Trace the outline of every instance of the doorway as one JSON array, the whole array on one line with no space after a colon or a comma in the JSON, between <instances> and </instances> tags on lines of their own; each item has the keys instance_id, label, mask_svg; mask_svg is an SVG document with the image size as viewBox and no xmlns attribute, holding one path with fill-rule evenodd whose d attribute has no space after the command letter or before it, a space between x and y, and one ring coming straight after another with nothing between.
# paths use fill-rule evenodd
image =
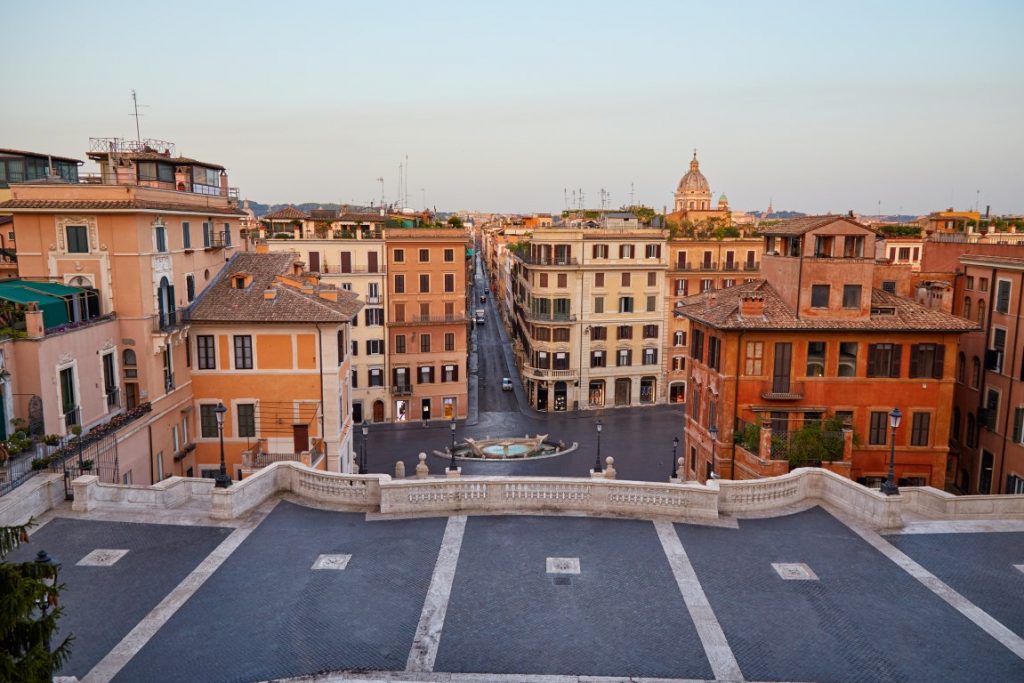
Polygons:
<instances>
[{"instance_id":1,"label":"doorway","mask_svg":"<svg viewBox=\"0 0 1024 683\"><path fill-rule=\"evenodd\" d=\"M297 425L293 425L293 452L297 454L309 450L309 429L308 425Z\"/></svg>"},{"instance_id":2,"label":"doorway","mask_svg":"<svg viewBox=\"0 0 1024 683\"><path fill-rule=\"evenodd\" d=\"M384 421L384 404L382 400L377 400L373 402L372 414L372 418L373 422L378 423Z\"/></svg>"},{"instance_id":3,"label":"doorway","mask_svg":"<svg viewBox=\"0 0 1024 683\"><path fill-rule=\"evenodd\" d=\"M547 410L548 400L548 391L546 383L540 383L537 385L536 404L536 410L542 411Z\"/></svg>"},{"instance_id":4,"label":"doorway","mask_svg":"<svg viewBox=\"0 0 1024 683\"><path fill-rule=\"evenodd\" d=\"M615 380L615 406L626 406L630 405L631 397L631 379L627 378L619 378Z\"/></svg>"},{"instance_id":5,"label":"doorway","mask_svg":"<svg viewBox=\"0 0 1024 683\"><path fill-rule=\"evenodd\" d=\"M554 411L565 412L567 405L567 387L566 382L559 381L554 384Z\"/></svg>"},{"instance_id":6,"label":"doorway","mask_svg":"<svg viewBox=\"0 0 1024 683\"><path fill-rule=\"evenodd\" d=\"M421 416L422 420L426 421L431 419L431 398L422 398L421 401Z\"/></svg>"},{"instance_id":7,"label":"doorway","mask_svg":"<svg viewBox=\"0 0 1024 683\"><path fill-rule=\"evenodd\" d=\"M352 416L353 424L357 424L362 423L364 419L363 414L363 409L362 402L352 402Z\"/></svg>"}]
</instances>

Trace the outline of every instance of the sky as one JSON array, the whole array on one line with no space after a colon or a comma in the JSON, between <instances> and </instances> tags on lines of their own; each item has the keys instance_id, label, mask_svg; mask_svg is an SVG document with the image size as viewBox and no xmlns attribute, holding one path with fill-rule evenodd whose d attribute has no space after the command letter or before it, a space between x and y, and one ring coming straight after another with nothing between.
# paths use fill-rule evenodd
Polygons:
<instances>
[{"instance_id":1,"label":"sky","mask_svg":"<svg viewBox=\"0 0 1024 683\"><path fill-rule=\"evenodd\" d=\"M725 192L736 210L785 209L812 212L909 213L990 205L995 213L1024 213L1024 40L1024 2L840 2L534 1L330 2L72 2L0 0L6 58L0 73L0 146L84 158L90 137L135 137L130 90L139 92L141 136L176 142L179 154L224 165L243 196L261 202L380 202L382 176L386 202L398 199L398 167L408 155L408 205L414 208L519 212L560 211L572 189L582 189L588 207L600 207L603 188L613 208L634 201L658 208L668 205L695 148L715 196Z\"/></svg>"}]
</instances>

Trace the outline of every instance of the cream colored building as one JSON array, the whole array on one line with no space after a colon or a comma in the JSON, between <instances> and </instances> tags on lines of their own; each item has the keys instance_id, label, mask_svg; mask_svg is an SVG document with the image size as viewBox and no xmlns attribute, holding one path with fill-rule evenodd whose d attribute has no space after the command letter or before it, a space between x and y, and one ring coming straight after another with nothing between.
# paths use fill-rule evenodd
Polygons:
<instances>
[{"instance_id":1,"label":"cream colored building","mask_svg":"<svg viewBox=\"0 0 1024 683\"><path fill-rule=\"evenodd\" d=\"M384 422L392 419L388 397L386 338L386 270L384 239L380 230L367 226L347 233L345 238L266 239L265 244L270 252L294 252L310 272L319 273L323 282L356 293L364 304L362 311L354 318L351 330L351 377L353 422L357 424L363 421Z\"/></svg>"},{"instance_id":2,"label":"cream colored building","mask_svg":"<svg viewBox=\"0 0 1024 683\"><path fill-rule=\"evenodd\" d=\"M529 239L529 249L513 255L511 271L512 310L509 316L521 373L531 406L539 410L560 411L660 403L666 400L661 361L665 323L664 275L668 266L665 231L658 229L551 229L537 230Z\"/></svg>"}]
</instances>

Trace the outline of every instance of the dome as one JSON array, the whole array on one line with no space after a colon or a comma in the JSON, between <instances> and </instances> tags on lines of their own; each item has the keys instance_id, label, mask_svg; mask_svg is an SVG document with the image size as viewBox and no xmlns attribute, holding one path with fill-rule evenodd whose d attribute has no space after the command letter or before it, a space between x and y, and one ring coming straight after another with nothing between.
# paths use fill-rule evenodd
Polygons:
<instances>
[{"instance_id":1,"label":"dome","mask_svg":"<svg viewBox=\"0 0 1024 683\"><path fill-rule=\"evenodd\" d=\"M690 163L690 170L681 178L678 188L678 192L689 193L705 193L710 195L710 189L708 181L699 169L699 163L696 158L696 153Z\"/></svg>"},{"instance_id":2,"label":"dome","mask_svg":"<svg viewBox=\"0 0 1024 683\"><path fill-rule=\"evenodd\" d=\"M723 193L724 194L721 194L718 200L719 205L720 204L728 204L728 200L727 196Z\"/></svg>"}]
</instances>

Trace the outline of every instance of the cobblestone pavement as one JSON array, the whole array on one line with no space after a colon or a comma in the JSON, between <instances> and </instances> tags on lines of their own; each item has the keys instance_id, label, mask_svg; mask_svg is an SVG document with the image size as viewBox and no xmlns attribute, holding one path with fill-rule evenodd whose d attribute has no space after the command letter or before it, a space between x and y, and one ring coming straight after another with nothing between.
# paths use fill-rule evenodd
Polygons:
<instances>
[{"instance_id":1,"label":"cobblestone pavement","mask_svg":"<svg viewBox=\"0 0 1024 683\"><path fill-rule=\"evenodd\" d=\"M221 551L230 528L125 523L54 518L11 558L24 560L43 547L63 562L65 630L76 635L74 655L62 674L86 681L248 681L346 671L320 680L489 680L563 682L587 675L653 677L663 680L872 681L1024 681L1024 663L1008 639L991 636L841 522L819 508L773 519L738 520L738 528L577 517L490 516L367 521L362 514L317 510L281 500L183 601L151 636L128 637L127 659L104 671L92 667L141 620L151 620L190 572ZM1023 544L1019 532L890 536L889 541L1019 634L1024 602ZM129 551L111 566L76 566L97 549ZM988 582L987 590L972 592L969 585Z\"/></svg>"}]
</instances>

